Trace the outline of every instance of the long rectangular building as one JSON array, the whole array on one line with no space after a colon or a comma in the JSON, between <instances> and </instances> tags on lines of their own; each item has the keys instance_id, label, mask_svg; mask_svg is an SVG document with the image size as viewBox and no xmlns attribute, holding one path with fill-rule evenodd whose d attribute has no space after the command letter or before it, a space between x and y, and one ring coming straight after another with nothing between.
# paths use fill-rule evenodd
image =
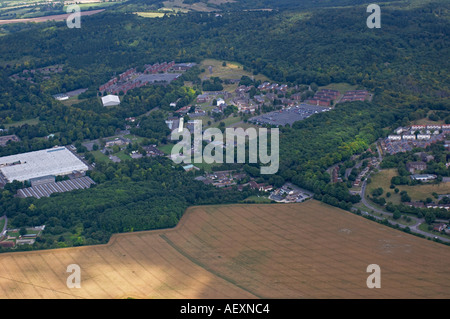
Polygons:
<instances>
[{"instance_id":1,"label":"long rectangular building","mask_svg":"<svg viewBox=\"0 0 450 319\"><path fill-rule=\"evenodd\" d=\"M54 148L19 154L10 156L0 157L0 171L9 183L15 180L20 181L28 181L28 180L52 175L54 176L71 174L74 171L79 171L81 172L89 170L88 166L69 150L65 147L54 147Z\"/></svg>"},{"instance_id":2,"label":"long rectangular building","mask_svg":"<svg viewBox=\"0 0 450 319\"><path fill-rule=\"evenodd\" d=\"M74 179L57 182L51 182L33 186L28 188L23 189L19 189L17 193L19 197L33 197L37 198L48 197L54 193L61 193L70 191L78 189L85 189L96 183L89 177L84 175L84 177L74 178Z\"/></svg>"}]
</instances>

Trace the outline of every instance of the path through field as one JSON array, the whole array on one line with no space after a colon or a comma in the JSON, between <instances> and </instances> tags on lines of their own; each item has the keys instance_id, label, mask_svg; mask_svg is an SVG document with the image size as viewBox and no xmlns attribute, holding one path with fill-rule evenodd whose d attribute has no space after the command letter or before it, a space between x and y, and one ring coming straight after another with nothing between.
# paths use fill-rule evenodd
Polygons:
<instances>
[{"instance_id":1,"label":"path through field","mask_svg":"<svg viewBox=\"0 0 450 319\"><path fill-rule=\"evenodd\" d=\"M347 212L315 201L298 204L261 204L190 207L175 229L115 235L107 245L41 251L0 254L0 298L266 298L450 298L450 247L423 239L383 226ZM369 275L366 271L369 264L378 264L381 269L381 289L369 289L365 283ZM66 287L67 266L71 264L78 264L81 269L81 288Z\"/></svg>"}]
</instances>

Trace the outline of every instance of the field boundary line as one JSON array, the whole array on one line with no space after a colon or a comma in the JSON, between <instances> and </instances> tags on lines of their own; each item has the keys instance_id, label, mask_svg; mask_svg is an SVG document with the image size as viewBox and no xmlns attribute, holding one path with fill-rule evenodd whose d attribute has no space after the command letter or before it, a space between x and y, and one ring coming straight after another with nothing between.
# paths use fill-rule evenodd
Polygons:
<instances>
[{"instance_id":1,"label":"field boundary line","mask_svg":"<svg viewBox=\"0 0 450 319\"><path fill-rule=\"evenodd\" d=\"M204 207L233 206L249 205L249 204L237 203L231 203L229 204L220 204L196 205L187 207L182 216L176 225L172 227L157 229L135 231L131 232L116 233L112 233L110 239L105 243L90 245L76 246L56 248L39 249L26 251L12 251L0 253L0 260L9 256L16 256L32 254L36 253L41 254L56 252L66 250L81 251L95 247L99 248L102 247L110 247L118 240L123 237L132 236L140 236L164 234L176 231L181 228L182 228L188 218L188 216L195 212L197 208ZM255 206L262 205L300 205L305 203L299 203L261 204L250 204Z\"/></svg>"},{"instance_id":2,"label":"field boundary line","mask_svg":"<svg viewBox=\"0 0 450 319\"><path fill-rule=\"evenodd\" d=\"M191 256L173 242L164 234L160 234L159 236L165 241L173 248L179 253L198 266L204 269L214 275L239 288L251 294L260 299L265 299L265 297L261 296L254 292L244 287L236 282L232 279L217 272L213 270L209 267L204 264Z\"/></svg>"},{"instance_id":3,"label":"field boundary line","mask_svg":"<svg viewBox=\"0 0 450 319\"><path fill-rule=\"evenodd\" d=\"M62 294L71 296L72 297L79 299L87 299L84 297L80 296L66 292L43 286L31 283L32 282L26 282L19 280L14 279L6 277L0 275L0 278L17 283L18 283L39 288L42 289L51 291ZM32 298L24 298L27 299L34 299Z\"/></svg>"}]
</instances>

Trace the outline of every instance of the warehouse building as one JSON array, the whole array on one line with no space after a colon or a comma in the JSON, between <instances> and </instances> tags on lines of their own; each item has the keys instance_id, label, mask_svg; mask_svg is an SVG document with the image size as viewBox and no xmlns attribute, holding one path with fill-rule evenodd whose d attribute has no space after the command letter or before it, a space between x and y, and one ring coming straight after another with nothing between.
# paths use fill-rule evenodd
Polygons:
<instances>
[{"instance_id":1,"label":"warehouse building","mask_svg":"<svg viewBox=\"0 0 450 319\"><path fill-rule=\"evenodd\" d=\"M87 165L65 147L54 147L54 148L31 152L8 156L0 157L0 171L6 181L11 182L15 180L20 181L27 181L50 176L68 175L73 173L73 171L78 171L83 172L89 169Z\"/></svg>"},{"instance_id":2,"label":"warehouse building","mask_svg":"<svg viewBox=\"0 0 450 319\"><path fill-rule=\"evenodd\" d=\"M103 106L115 106L120 104L120 100L118 96L116 95L108 95L101 98L102 100Z\"/></svg>"},{"instance_id":3,"label":"warehouse building","mask_svg":"<svg viewBox=\"0 0 450 319\"><path fill-rule=\"evenodd\" d=\"M17 195L23 198L30 197L34 197L38 199L44 197L48 197L54 193L60 193L67 192L78 189L85 189L96 183L88 176L82 176L84 177L75 178L58 182L52 181L54 182L41 183L28 188L20 189L18 190Z\"/></svg>"}]
</instances>

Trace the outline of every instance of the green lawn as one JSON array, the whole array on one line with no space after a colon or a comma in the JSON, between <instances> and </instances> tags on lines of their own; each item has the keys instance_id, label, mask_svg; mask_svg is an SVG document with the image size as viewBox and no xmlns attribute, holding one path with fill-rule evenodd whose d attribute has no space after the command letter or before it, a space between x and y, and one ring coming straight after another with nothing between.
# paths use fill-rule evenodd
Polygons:
<instances>
[{"instance_id":1,"label":"green lawn","mask_svg":"<svg viewBox=\"0 0 450 319\"><path fill-rule=\"evenodd\" d=\"M341 94L347 92L345 91L354 90L357 88L357 85L353 85L346 83L334 83L321 87L318 88L321 89L330 89L339 91Z\"/></svg>"},{"instance_id":2,"label":"green lawn","mask_svg":"<svg viewBox=\"0 0 450 319\"><path fill-rule=\"evenodd\" d=\"M29 235L31 234L38 235L40 231L41 230L34 230L27 228L27 233L25 233Z\"/></svg>"},{"instance_id":3,"label":"green lawn","mask_svg":"<svg viewBox=\"0 0 450 319\"><path fill-rule=\"evenodd\" d=\"M137 143L141 144L146 138L131 134L127 134L129 135L124 135L124 138L130 139L133 143Z\"/></svg>"},{"instance_id":4,"label":"green lawn","mask_svg":"<svg viewBox=\"0 0 450 319\"><path fill-rule=\"evenodd\" d=\"M80 103L89 99L78 99L77 96L73 96L75 97L72 97L66 100L61 101L61 103L67 106L72 106L72 105Z\"/></svg>"},{"instance_id":5,"label":"green lawn","mask_svg":"<svg viewBox=\"0 0 450 319\"><path fill-rule=\"evenodd\" d=\"M251 196L242 201L245 203L247 202L254 203L269 203L273 202L267 197L261 196Z\"/></svg>"},{"instance_id":6,"label":"green lawn","mask_svg":"<svg viewBox=\"0 0 450 319\"><path fill-rule=\"evenodd\" d=\"M195 163L194 160L193 161L194 163L191 163L195 166L201 169L203 169L207 172L211 172L212 171L212 167L217 166L222 164L220 163L214 163L216 162L210 163L211 164L205 162L204 160L200 163ZM188 164L184 164L182 165L186 165Z\"/></svg>"},{"instance_id":7,"label":"green lawn","mask_svg":"<svg viewBox=\"0 0 450 319\"><path fill-rule=\"evenodd\" d=\"M103 162L110 161L107 155L104 154L98 150L97 151L93 151L91 152L95 159L95 162Z\"/></svg>"},{"instance_id":8,"label":"green lawn","mask_svg":"<svg viewBox=\"0 0 450 319\"><path fill-rule=\"evenodd\" d=\"M211 124L211 127L215 127L218 128L221 122L223 122L225 123L225 127L227 127L233 124L235 124L242 121L240 117L240 116L233 117L235 116L231 115L229 117L218 121Z\"/></svg>"},{"instance_id":9,"label":"green lawn","mask_svg":"<svg viewBox=\"0 0 450 319\"><path fill-rule=\"evenodd\" d=\"M165 144L163 145L159 145L157 148L166 154L169 155L171 154L171 151L174 145L175 144Z\"/></svg>"},{"instance_id":10,"label":"green lawn","mask_svg":"<svg viewBox=\"0 0 450 319\"><path fill-rule=\"evenodd\" d=\"M100 2L88 3L78 3L77 5L80 7L81 11L94 10L105 8L123 3L126 1L112 2L102 2L98 1ZM63 9L64 12L68 11L67 10L67 5L65 5Z\"/></svg>"},{"instance_id":11,"label":"green lawn","mask_svg":"<svg viewBox=\"0 0 450 319\"><path fill-rule=\"evenodd\" d=\"M250 77L254 77L255 80L270 81L267 77L261 74L255 75L248 71L243 71L243 65L236 62L227 61L212 59L206 59L200 63L200 68L206 70L198 76L202 79L205 78L215 77L219 77L222 79L240 79L244 75ZM213 67L213 72L211 75L208 69L209 65ZM226 62L226 66L223 66L223 62Z\"/></svg>"},{"instance_id":12,"label":"green lawn","mask_svg":"<svg viewBox=\"0 0 450 319\"><path fill-rule=\"evenodd\" d=\"M122 160L126 160L133 159L127 154L129 153L125 150L122 150L117 153L113 154L114 155L121 159Z\"/></svg>"},{"instance_id":13,"label":"green lawn","mask_svg":"<svg viewBox=\"0 0 450 319\"><path fill-rule=\"evenodd\" d=\"M418 228L421 230L426 232L430 234L430 236L441 236L450 239L450 235L432 230L429 230L428 227L429 225L426 223L421 223Z\"/></svg>"},{"instance_id":14,"label":"green lawn","mask_svg":"<svg viewBox=\"0 0 450 319\"><path fill-rule=\"evenodd\" d=\"M136 15L147 18L158 18L162 17L166 14L170 14L172 13L156 12L135 12Z\"/></svg>"},{"instance_id":15,"label":"green lawn","mask_svg":"<svg viewBox=\"0 0 450 319\"><path fill-rule=\"evenodd\" d=\"M35 119L31 119L14 122L12 123L4 124L5 128L18 127L22 126L26 124L31 125L35 125L39 123L39 118L33 118Z\"/></svg>"},{"instance_id":16,"label":"green lawn","mask_svg":"<svg viewBox=\"0 0 450 319\"><path fill-rule=\"evenodd\" d=\"M385 214L381 214L374 211L372 214L372 209L371 209L366 206L361 202L357 204L356 203L355 207L361 209L359 210L365 211L374 216L375 216L388 219L391 222L399 223L399 224L407 226L411 226L415 224L415 219L410 219L412 220L408 222L405 217L416 217L413 215L402 214L402 217L396 220L391 216L386 213ZM370 205L376 208L383 210L384 208L368 200L370 203Z\"/></svg>"},{"instance_id":17,"label":"green lawn","mask_svg":"<svg viewBox=\"0 0 450 319\"><path fill-rule=\"evenodd\" d=\"M7 236L18 238L20 236L19 231L8 231L7 234Z\"/></svg>"},{"instance_id":18,"label":"green lawn","mask_svg":"<svg viewBox=\"0 0 450 319\"><path fill-rule=\"evenodd\" d=\"M398 175L397 170L395 169L386 169L371 175L372 182L367 185L366 196L367 194L371 195L371 191L379 187L383 188L383 193L382 197L386 198L386 202L390 201L395 204L400 204L400 197L399 193L402 191L406 191L413 201L417 201L424 200L428 197L434 199L432 193L442 194L446 194L450 193L450 182L445 183L433 184L424 184L411 186L407 185L395 185L399 190L398 194L395 193L394 190L389 188L391 184L390 182L392 177ZM387 191L391 193L391 197L387 198L386 195Z\"/></svg>"}]
</instances>

